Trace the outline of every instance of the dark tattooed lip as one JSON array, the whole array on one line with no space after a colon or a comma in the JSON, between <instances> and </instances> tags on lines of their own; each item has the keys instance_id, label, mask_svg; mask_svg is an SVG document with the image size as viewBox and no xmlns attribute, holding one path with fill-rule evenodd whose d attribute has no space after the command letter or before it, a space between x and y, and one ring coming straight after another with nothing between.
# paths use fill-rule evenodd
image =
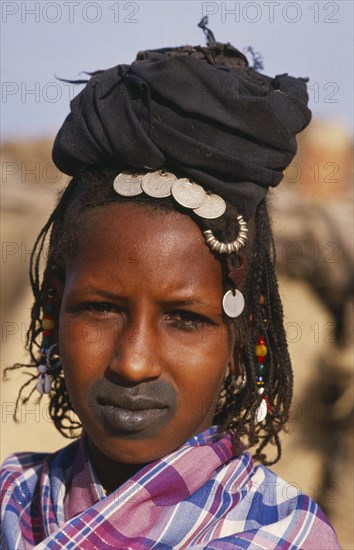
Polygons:
<instances>
[{"instance_id":1,"label":"dark tattooed lip","mask_svg":"<svg viewBox=\"0 0 354 550\"><path fill-rule=\"evenodd\" d=\"M105 397L98 396L97 401L100 405L106 406L110 406L121 409L129 411L138 411L156 409L160 409L167 408L168 405L160 400L155 400L140 396L129 396L123 394L115 396L115 398L104 396Z\"/></svg>"},{"instance_id":2,"label":"dark tattooed lip","mask_svg":"<svg viewBox=\"0 0 354 550\"><path fill-rule=\"evenodd\" d=\"M177 409L177 393L172 383L163 379L132 385L118 385L104 378L94 382L91 389L90 398L94 415L104 427L107 430L113 434L126 433L137 434L142 431L146 437L155 434L174 417Z\"/></svg>"},{"instance_id":3,"label":"dark tattooed lip","mask_svg":"<svg viewBox=\"0 0 354 550\"><path fill-rule=\"evenodd\" d=\"M103 423L108 427L117 430L136 432L146 429L151 425L162 420L168 411L168 408L160 408L142 409L134 410L124 409L111 405L103 405L99 404L98 406Z\"/></svg>"}]
</instances>

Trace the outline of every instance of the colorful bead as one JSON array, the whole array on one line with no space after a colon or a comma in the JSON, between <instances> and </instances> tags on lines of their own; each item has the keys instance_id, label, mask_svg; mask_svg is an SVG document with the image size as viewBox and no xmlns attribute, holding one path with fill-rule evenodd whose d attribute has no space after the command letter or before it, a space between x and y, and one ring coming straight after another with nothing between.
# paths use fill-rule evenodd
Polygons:
<instances>
[{"instance_id":1,"label":"colorful bead","mask_svg":"<svg viewBox=\"0 0 354 550\"><path fill-rule=\"evenodd\" d=\"M46 314L52 314L53 312L53 304L48 302L43 305L43 312Z\"/></svg>"},{"instance_id":2,"label":"colorful bead","mask_svg":"<svg viewBox=\"0 0 354 550\"><path fill-rule=\"evenodd\" d=\"M257 390L260 396L265 390L265 382L267 374L267 368L266 361L267 349L265 337L262 335L258 337L256 348L255 346L256 362L255 369ZM266 417L268 412L271 412L271 408L269 403L264 394L263 398L256 412L256 422L262 422ZM267 325L267 319L262 321ZM265 299L259 302L261 303L265 303Z\"/></svg>"},{"instance_id":3,"label":"colorful bead","mask_svg":"<svg viewBox=\"0 0 354 550\"><path fill-rule=\"evenodd\" d=\"M261 344L256 346L256 355L259 356L265 356L267 353L267 347L265 345Z\"/></svg>"},{"instance_id":4,"label":"colorful bead","mask_svg":"<svg viewBox=\"0 0 354 550\"><path fill-rule=\"evenodd\" d=\"M258 363L256 366L256 375L259 376L264 376L266 373L266 368L265 364L261 363Z\"/></svg>"},{"instance_id":5,"label":"colorful bead","mask_svg":"<svg viewBox=\"0 0 354 550\"><path fill-rule=\"evenodd\" d=\"M43 338L42 345L42 346L45 350L49 348L51 340L50 342L50 340L49 335L45 334ZM48 332L49 331L44 331L44 333Z\"/></svg>"},{"instance_id":6,"label":"colorful bead","mask_svg":"<svg viewBox=\"0 0 354 550\"><path fill-rule=\"evenodd\" d=\"M42 319L42 328L45 330L50 330L54 328L55 324L54 319L53 319L46 317Z\"/></svg>"}]
</instances>

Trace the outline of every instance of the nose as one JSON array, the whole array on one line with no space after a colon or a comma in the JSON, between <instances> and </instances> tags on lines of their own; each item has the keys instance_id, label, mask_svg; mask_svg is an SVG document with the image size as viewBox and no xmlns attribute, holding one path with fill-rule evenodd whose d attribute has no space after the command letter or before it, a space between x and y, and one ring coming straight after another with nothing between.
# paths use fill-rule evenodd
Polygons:
<instances>
[{"instance_id":1,"label":"nose","mask_svg":"<svg viewBox=\"0 0 354 550\"><path fill-rule=\"evenodd\" d=\"M118 376L128 382L133 383L139 383L146 380L158 378L162 373L159 351L157 330L153 329L150 322L144 321L137 321L128 325L125 330L119 333L116 340L115 351L110 363L109 370L114 376Z\"/></svg>"}]
</instances>

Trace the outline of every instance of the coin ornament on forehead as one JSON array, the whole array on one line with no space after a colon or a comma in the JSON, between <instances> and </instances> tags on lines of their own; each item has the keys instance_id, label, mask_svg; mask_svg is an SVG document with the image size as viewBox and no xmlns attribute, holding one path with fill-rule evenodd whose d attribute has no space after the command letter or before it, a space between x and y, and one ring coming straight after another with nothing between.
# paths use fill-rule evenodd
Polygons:
<instances>
[{"instance_id":1,"label":"coin ornament on forehead","mask_svg":"<svg viewBox=\"0 0 354 550\"><path fill-rule=\"evenodd\" d=\"M173 184L177 179L175 175L171 173L164 170L159 170L161 171L150 172L144 175L141 186L143 191L148 195L152 197L158 198L162 198L167 197L171 195L171 189Z\"/></svg>"},{"instance_id":2,"label":"coin ornament on forehead","mask_svg":"<svg viewBox=\"0 0 354 550\"><path fill-rule=\"evenodd\" d=\"M180 205L191 210L200 217L206 219L216 219L222 216L226 210L226 202L221 196L204 190L202 186L194 182L188 178L177 178L176 175L162 168L160 170L144 173L130 171L126 171L118 174L113 183L114 188L117 193L127 197L131 197L144 193L153 198L163 198L171 196ZM237 219L239 227L239 231L235 239L230 242L221 242L216 239L212 231L209 229L204 230L203 233L206 243L212 251L221 254L227 254L236 253L244 246L247 239L247 225L242 216L238 214Z\"/></svg>"},{"instance_id":3,"label":"coin ornament on forehead","mask_svg":"<svg viewBox=\"0 0 354 550\"><path fill-rule=\"evenodd\" d=\"M226 210L226 204L224 200L221 196L214 194L206 194L204 203L198 208L193 209L195 214L203 218L208 219L215 219L223 215Z\"/></svg>"},{"instance_id":4,"label":"coin ornament on forehead","mask_svg":"<svg viewBox=\"0 0 354 550\"><path fill-rule=\"evenodd\" d=\"M143 177L144 177L145 173L133 173L129 171L126 171L119 174L115 179L113 185L114 188L117 193L123 196L132 197L140 194L144 191L141 186Z\"/></svg>"},{"instance_id":5,"label":"coin ornament on forehead","mask_svg":"<svg viewBox=\"0 0 354 550\"><path fill-rule=\"evenodd\" d=\"M201 186L187 178L180 178L175 181L172 186L171 192L175 200L182 206L187 208L194 209L201 207L205 201L206 197L206 194L204 190Z\"/></svg>"}]
</instances>

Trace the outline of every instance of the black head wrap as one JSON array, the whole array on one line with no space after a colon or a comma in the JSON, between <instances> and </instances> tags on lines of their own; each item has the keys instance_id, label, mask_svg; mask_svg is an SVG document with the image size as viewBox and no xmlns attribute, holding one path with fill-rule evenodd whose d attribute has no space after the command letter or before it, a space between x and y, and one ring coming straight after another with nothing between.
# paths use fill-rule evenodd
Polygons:
<instances>
[{"instance_id":1,"label":"black head wrap","mask_svg":"<svg viewBox=\"0 0 354 550\"><path fill-rule=\"evenodd\" d=\"M311 115L307 105L306 81L283 74L272 78L261 74L249 67L246 57L230 45L215 42L207 46L171 48L140 52L132 65L121 65L94 73L85 87L71 102L71 110L56 138L53 150L53 159L58 168L69 175L74 175L80 167L111 167L155 170L164 167L199 182L206 189L216 192L235 205L248 220L270 186L275 186L282 180L282 172L292 160L296 152L295 135L310 123Z\"/></svg>"}]
</instances>

